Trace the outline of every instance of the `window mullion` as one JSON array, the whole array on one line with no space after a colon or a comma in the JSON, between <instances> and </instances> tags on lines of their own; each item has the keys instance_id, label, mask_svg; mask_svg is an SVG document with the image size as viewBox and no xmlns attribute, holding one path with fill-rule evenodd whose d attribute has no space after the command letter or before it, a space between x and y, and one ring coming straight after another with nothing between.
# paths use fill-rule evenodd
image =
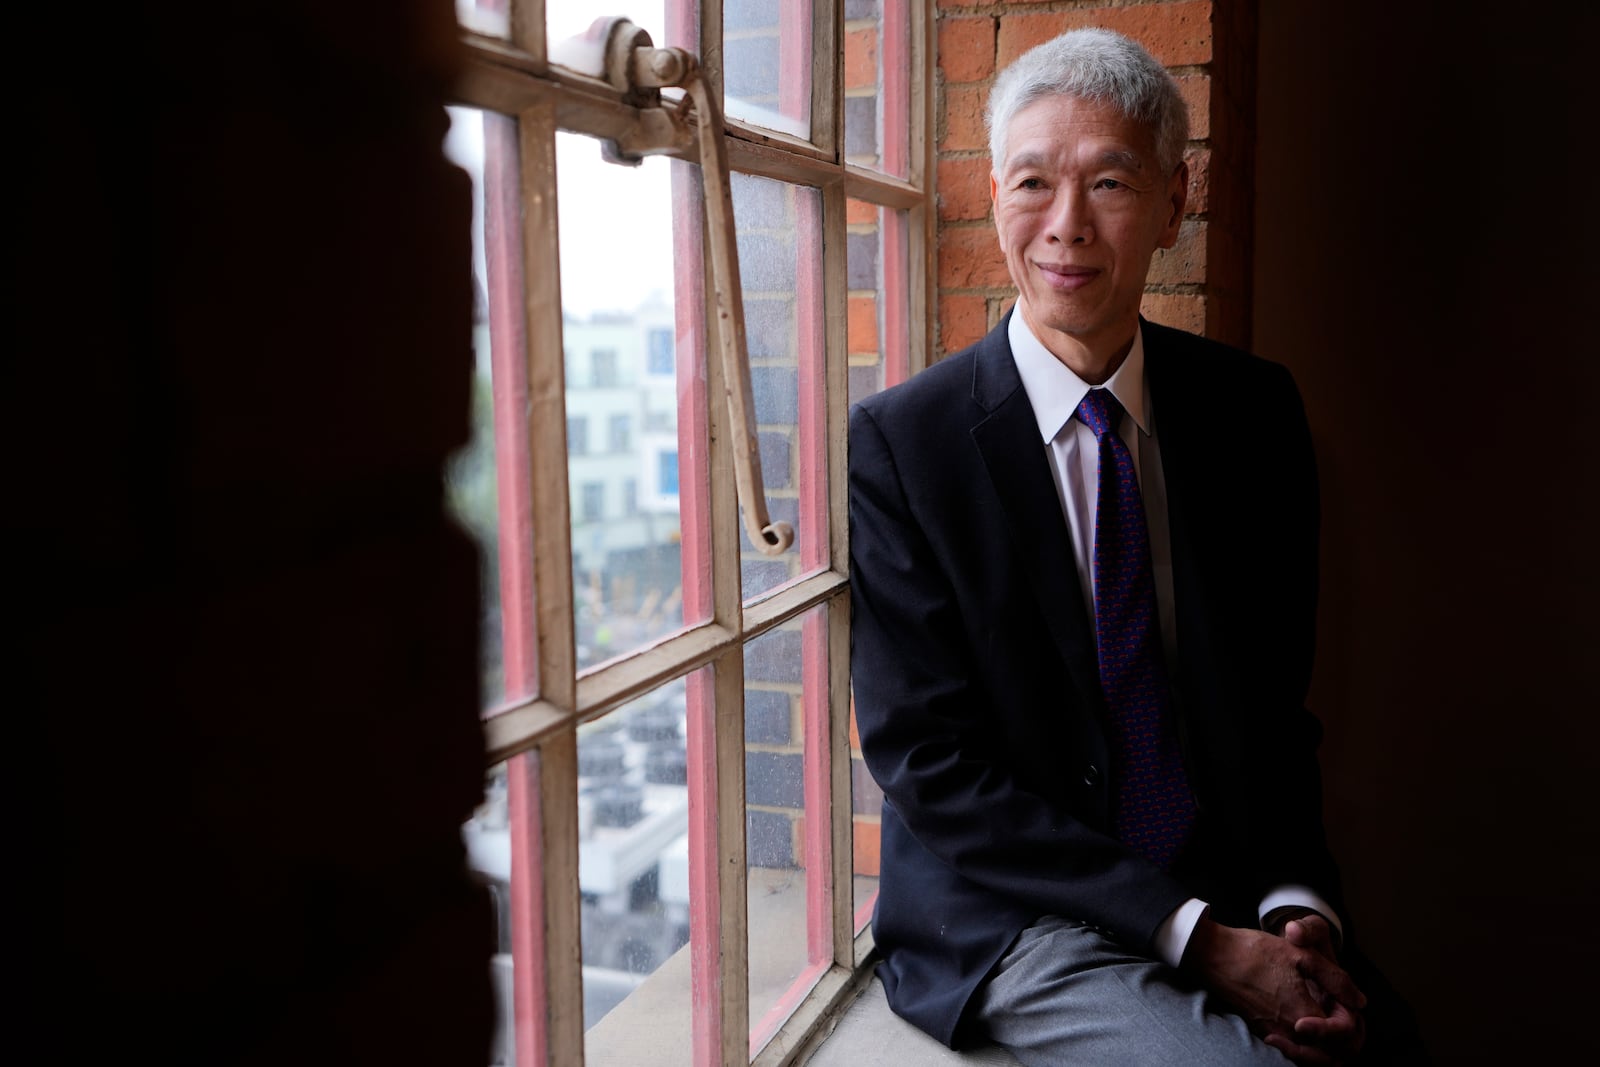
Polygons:
<instances>
[{"instance_id":1,"label":"window mullion","mask_svg":"<svg viewBox=\"0 0 1600 1067\"><path fill-rule=\"evenodd\" d=\"M924 4L910 5L910 89L909 180L923 190L922 202L910 210L908 250L909 276L909 372L913 375L926 367L934 338L934 315L937 304L937 246L936 177L933 97L934 75L934 19Z\"/></svg>"},{"instance_id":2,"label":"window mullion","mask_svg":"<svg viewBox=\"0 0 1600 1067\"><path fill-rule=\"evenodd\" d=\"M827 150L831 159L841 166L845 159L844 57L844 0L813 0L816 6L813 25L813 61L815 68L813 87L813 130L826 133L816 138L818 146Z\"/></svg>"},{"instance_id":3,"label":"window mullion","mask_svg":"<svg viewBox=\"0 0 1600 1067\"><path fill-rule=\"evenodd\" d=\"M539 265L526 279L529 383L529 431L534 513L540 520L535 532L534 562L537 597L539 671L542 698L569 715L576 704L576 665L571 564L571 532L565 432L565 385L561 317L545 310L561 305L556 187L554 102L544 102L519 114L522 186L524 262ZM537 808L543 873L543 934L546 975L545 1032L547 1063L582 1064L583 1028L578 861L576 719L573 725L554 734L539 747ZM519 1067L528 1067L533 1061L519 1052Z\"/></svg>"},{"instance_id":4,"label":"window mullion","mask_svg":"<svg viewBox=\"0 0 1600 1067\"><path fill-rule=\"evenodd\" d=\"M848 386L847 209L843 184L835 184L822 190L825 350L828 355L823 374L824 415L822 431L826 477L826 511L830 518L827 552L832 568L841 573L849 571L846 468ZM832 861L826 874L831 879L830 912L832 950L834 962L853 967L853 877L851 764L848 740L850 701L849 676L849 599L842 595L831 600L827 613L826 729L816 750L818 758L825 756Z\"/></svg>"},{"instance_id":5,"label":"window mullion","mask_svg":"<svg viewBox=\"0 0 1600 1067\"><path fill-rule=\"evenodd\" d=\"M854 938L854 884L852 764L849 747L849 724L851 707L850 660L850 613L848 595L841 595L830 602L828 613L828 675L827 680L829 723L827 742L829 757L829 789L831 802L832 874L832 936L833 962L842 967L853 968L856 964Z\"/></svg>"},{"instance_id":6,"label":"window mullion","mask_svg":"<svg viewBox=\"0 0 1600 1067\"><path fill-rule=\"evenodd\" d=\"M546 0L499 0L500 3L511 3L510 38L513 44L530 54L541 59L546 56Z\"/></svg>"}]
</instances>

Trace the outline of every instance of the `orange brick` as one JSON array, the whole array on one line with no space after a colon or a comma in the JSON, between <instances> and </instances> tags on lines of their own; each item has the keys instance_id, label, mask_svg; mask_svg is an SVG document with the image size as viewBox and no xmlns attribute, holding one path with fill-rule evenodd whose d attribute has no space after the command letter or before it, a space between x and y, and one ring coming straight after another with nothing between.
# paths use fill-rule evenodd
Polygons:
<instances>
[{"instance_id":1,"label":"orange brick","mask_svg":"<svg viewBox=\"0 0 1600 1067\"><path fill-rule=\"evenodd\" d=\"M987 16L974 17L949 17L938 20L938 65L943 72L947 83L973 82L987 78L994 73L995 44L996 31L994 18Z\"/></svg>"},{"instance_id":2,"label":"orange brick","mask_svg":"<svg viewBox=\"0 0 1600 1067\"><path fill-rule=\"evenodd\" d=\"M939 145L941 150L951 151L977 149L987 150L988 144L984 121L988 87L981 85L967 86L947 86L943 94L944 108L944 134Z\"/></svg>"},{"instance_id":3,"label":"orange brick","mask_svg":"<svg viewBox=\"0 0 1600 1067\"><path fill-rule=\"evenodd\" d=\"M855 874L874 877L879 875L881 864L881 827L877 821L867 822L858 817L853 822L853 865Z\"/></svg>"},{"instance_id":4,"label":"orange brick","mask_svg":"<svg viewBox=\"0 0 1600 1067\"><path fill-rule=\"evenodd\" d=\"M1003 68L1027 50L1068 30L1091 26L1114 30L1138 41L1158 60L1168 66L1203 64L1212 60L1212 0L1188 0L1188 2L1139 4L1125 7L1076 9L1068 11L1008 16L1001 20L997 40L997 65Z\"/></svg>"},{"instance_id":5,"label":"orange brick","mask_svg":"<svg viewBox=\"0 0 1600 1067\"><path fill-rule=\"evenodd\" d=\"M852 753L860 753L860 741L856 719L853 693L850 702L849 731L849 742Z\"/></svg>"},{"instance_id":6,"label":"orange brick","mask_svg":"<svg viewBox=\"0 0 1600 1067\"><path fill-rule=\"evenodd\" d=\"M847 31L845 35L844 62L845 88L870 88L876 86L878 71L878 36L875 28Z\"/></svg>"},{"instance_id":7,"label":"orange brick","mask_svg":"<svg viewBox=\"0 0 1600 1067\"><path fill-rule=\"evenodd\" d=\"M1152 260L1147 280L1151 285L1201 283L1206 282L1206 222L1188 219L1182 225L1176 245L1171 250L1157 250Z\"/></svg>"},{"instance_id":8,"label":"orange brick","mask_svg":"<svg viewBox=\"0 0 1600 1067\"><path fill-rule=\"evenodd\" d=\"M938 248L939 262L938 274L940 289L1010 287L1011 280L993 228L985 226L958 229L946 227L940 231Z\"/></svg>"},{"instance_id":9,"label":"orange brick","mask_svg":"<svg viewBox=\"0 0 1600 1067\"><path fill-rule=\"evenodd\" d=\"M847 201L847 223L852 225L873 224L878 221L878 207L870 203L851 199Z\"/></svg>"},{"instance_id":10,"label":"orange brick","mask_svg":"<svg viewBox=\"0 0 1600 1067\"><path fill-rule=\"evenodd\" d=\"M1186 206L1186 212L1198 214L1207 212L1210 207L1210 192L1209 179L1212 154L1210 148L1199 147L1190 149L1184 156L1189 165L1189 196Z\"/></svg>"},{"instance_id":11,"label":"orange brick","mask_svg":"<svg viewBox=\"0 0 1600 1067\"><path fill-rule=\"evenodd\" d=\"M937 165L938 215L940 220L979 220L989 218L991 203L989 185L990 164L987 157L940 160Z\"/></svg>"},{"instance_id":12,"label":"orange brick","mask_svg":"<svg viewBox=\"0 0 1600 1067\"><path fill-rule=\"evenodd\" d=\"M1176 80L1189 113L1190 135L1192 139L1205 139L1211 135L1211 78L1206 74L1181 75Z\"/></svg>"},{"instance_id":13,"label":"orange brick","mask_svg":"<svg viewBox=\"0 0 1600 1067\"><path fill-rule=\"evenodd\" d=\"M855 296L847 299L847 352L862 354L878 352L877 300L875 296Z\"/></svg>"},{"instance_id":14,"label":"orange brick","mask_svg":"<svg viewBox=\"0 0 1600 1067\"><path fill-rule=\"evenodd\" d=\"M1141 300L1141 313L1153 322L1198 334L1204 334L1206 322L1206 296L1200 295L1146 293Z\"/></svg>"},{"instance_id":15,"label":"orange brick","mask_svg":"<svg viewBox=\"0 0 1600 1067\"><path fill-rule=\"evenodd\" d=\"M988 331L987 301L983 296L968 294L949 294L939 297L938 308L939 331L941 346L946 353L957 351L981 339Z\"/></svg>"}]
</instances>

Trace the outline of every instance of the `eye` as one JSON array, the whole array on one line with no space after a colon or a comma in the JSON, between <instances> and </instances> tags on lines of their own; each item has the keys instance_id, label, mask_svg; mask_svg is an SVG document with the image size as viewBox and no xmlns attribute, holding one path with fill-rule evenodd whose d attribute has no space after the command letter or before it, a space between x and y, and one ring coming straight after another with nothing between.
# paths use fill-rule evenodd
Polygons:
<instances>
[{"instance_id":1,"label":"eye","mask_svg":"<svg viewBox=\"0 0 1600 1067\"><path fill-rule=\"evenodd\" d=\"M1032 191L1044 190L1045 186L1042 180L1036 177L1027 177L1018 182L1017 188L1021 190Z\"/></svg>"},{"instance_id":2,"label":"eye","mask_svg":"<svg viewBox=\"0 0 1600 1067\"><path fill-rule=\"evenodd\" d=\"M1113 178L1103 178L1097 183L1097 187L1112 190L1118 190L1128 188L1125 184Z\"/></svg>"}]
</instances>

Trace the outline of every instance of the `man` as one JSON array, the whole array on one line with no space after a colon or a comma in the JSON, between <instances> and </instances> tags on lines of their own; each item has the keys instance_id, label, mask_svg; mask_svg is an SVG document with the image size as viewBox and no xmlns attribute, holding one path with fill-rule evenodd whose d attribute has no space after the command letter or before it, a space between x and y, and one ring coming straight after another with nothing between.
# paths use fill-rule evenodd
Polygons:
<instances>
[{"instance_id":1,"label":"man","mask_svg":"<svg viewBox=\"0 0 1600 1067\"><path fill-rule=\"evenodd\" d=\"M1341 964L1338 873L1324 843L1315 750L1321 728L1304 706L1312 658L1318 500L1310 437L1293 380L1281 367L1138 317L1151 255L1176 243L1187 195L1187 116L1172 77L1136 43L1104 30L1070 32L1027 53L997 79L989 106L995 227L1019 298L1008 317L982 341L854 408L849 432L854 684L863 755L884 793L880 897L873 925L893 1010L947 1044L988 1038L1030 1064L1344 1062L1364 1041L1364 996Z\"/></svg>"}]
</instances>

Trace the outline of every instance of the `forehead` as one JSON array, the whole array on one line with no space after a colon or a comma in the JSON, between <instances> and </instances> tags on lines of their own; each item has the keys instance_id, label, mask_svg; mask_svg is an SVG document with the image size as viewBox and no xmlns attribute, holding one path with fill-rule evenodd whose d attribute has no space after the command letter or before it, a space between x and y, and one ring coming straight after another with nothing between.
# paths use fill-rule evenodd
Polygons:
<instances>
[{"instance_id":1,"label":"forehead","mask_svg":"<svg viewBox=\"0 0 1600 1067\"><path fill-rule=\"evenodd\" d=\"M1147 125L1124 115L1111 104L1063 95L1051 95L1034 100L1016 112L1008 124L1005 148L1007 166L1024 153L1035 158L1062 159L1110 153L1131 156L1147 167L1153 163L1155 143L1154 131Z\"/></svg>"}]
</instances>

